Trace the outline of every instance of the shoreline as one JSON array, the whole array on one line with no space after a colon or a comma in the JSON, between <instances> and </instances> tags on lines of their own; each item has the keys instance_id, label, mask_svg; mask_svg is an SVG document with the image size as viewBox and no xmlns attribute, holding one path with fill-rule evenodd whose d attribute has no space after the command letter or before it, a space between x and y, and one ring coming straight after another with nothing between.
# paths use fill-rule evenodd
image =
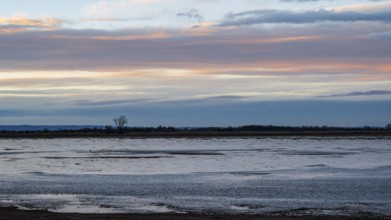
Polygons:
<instances>
[{"instance_id":1,"label":"shoreline","mask_svg":"<svg viewBox=\"0 0 391 220\"><path fill-rule=\"evenodd\" d=\"M0 207L0 220L31 220L29 219L41 220L107 220L105 219L118 220L132 219L139 220L212 220L354 220L387 220L391 219L391 216L378 216L367 214L369 215L357 216L299 216L281 215L274 215L270 216L264 215L254 215L238 214L234 215L226 214L200 214L196 213L178 214L174 213L164 214L140 214L134 213L112 214L99 214L94 213L92 214L70 213L58 213L41 210L20 210L14 207Z\"/></svg>"},{"instance_id":2,"label":"shoreline","mask_svg":"<svg viewBox=\"0 0 391 220\"><path fill-rule=\"evenodd\" d=\"M120 134L116 133L111 134L103 133L72 133L53 131L47 133L19 132L12 132L0 133L0 139L10 139L23 138L27 139L38 138L48 139L55 138L202 138L225 137L391 137L391 130L330 130L326 131L232 131L188 131L166 132L132 132Z\"/></svg>"}]
</instances>

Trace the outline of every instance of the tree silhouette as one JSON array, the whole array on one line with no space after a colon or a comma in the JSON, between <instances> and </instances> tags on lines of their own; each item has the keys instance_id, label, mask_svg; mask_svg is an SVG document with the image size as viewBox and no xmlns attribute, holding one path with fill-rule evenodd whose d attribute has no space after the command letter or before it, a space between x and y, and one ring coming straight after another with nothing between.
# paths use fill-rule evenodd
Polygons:
<instances>
[{"instance_id":1,"label":"tree silhouette","mask_svg":"<svg viewBox=\"0 0 391 220\"><path fill-rule=\"evenodd\" d=\"M385 128L391 130L391 123L390 123L386 125Z\"/></svg>"},{"instance_id":2,"label":"tree silhouette","mask_svg":"<svg viewBox=\"0 0 391 220\"><path fill-rule=\"evenodd\" d=\"M126 117L127 116L118 116L120 117L116 118L113 119L115 124L116 124L117 128L120 133L122 133L126 125L127 123L128 125L128 121Z\"/></svg>"}]
</instances>

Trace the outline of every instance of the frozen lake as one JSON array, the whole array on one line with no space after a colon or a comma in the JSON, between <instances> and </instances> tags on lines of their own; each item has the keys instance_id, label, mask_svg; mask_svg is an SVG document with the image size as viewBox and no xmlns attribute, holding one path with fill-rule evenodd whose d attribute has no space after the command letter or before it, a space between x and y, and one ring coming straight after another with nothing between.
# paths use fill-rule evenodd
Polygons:
<instances>
[{"instance_id":1,"label":"frozen lake","mask_svg":"<svg viewBox=\"0 0 391 220\"><path fill-rule=\"evenodd\" d=\"M185 212L270 214L281 213L300 215L305 214L336 215L391 215L391 138L369 138L201 138L179 139L171 138L153 139L10 139L0 140L0 206L15 206L31 209L46 209L59 212Z\"/></svg>"}]
</instances>

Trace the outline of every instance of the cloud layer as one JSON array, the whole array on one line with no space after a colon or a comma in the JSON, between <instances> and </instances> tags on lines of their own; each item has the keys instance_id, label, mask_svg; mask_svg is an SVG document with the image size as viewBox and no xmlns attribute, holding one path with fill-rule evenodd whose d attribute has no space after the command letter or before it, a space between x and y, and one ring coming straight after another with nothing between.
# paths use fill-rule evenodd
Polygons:
<instances>
[{"instance_id":1,"label":"cloud layer","mask_svg":"<svg viewBox=\"0 0 391 220\"><path fill-rule=\"evenodd\" d=\"M218 25L223 26L238 26L259 24L272 23L285 23L302 24L322 22L357 22L361 21L370 22L384 22L388 23L391 22L391 14L389 10L384 11L364 13L360 12L350 11L338 11L321 9L321 10L306 11L300 12L291 11L269 10L261 10L249 11L238 13L233 13L227 14L226 18Z\"/></svg>"},{"instance_id":2,"label":"cloud layer","mask_svg":"<svg viewBox=\"0 0 391 220\"><path fill-rule=\"evenodd\" d=\"M390 41L391 19L391 8L386 1L327 1L294 0L268 1L264 0L222 1L191 0L187 1L139 0L87 1L83 3L71 0L59 11L51 1L46 7L52 8L45 13L34 6L22 14L2 9L0 19L0 121L17 124L20 116L32 123L43 119L46 114L55 122L84 123L106 117L110 121L115 114L131 114L137 122L138 116L148 124L182 125L205 121L209 121L211 125L226 125L225 121L233 120L231 125L266 122L258 119L273 118L275 123L283 123L278 118L296 117L301 119L305 124L322 123L323 112L314 103L325 107L327 101L335 107L331 111L345 117L358 106L365 108L365 116L370 119L359 123L377 124L381 120L373 115L385 110L391 97L389 90L391 86L391 47ZM379 103L379 110L369 110L373 100ZM306 119L304 113L321 111ZM345 124L357 124L352 116ZM364 117L364 112L358 112L356 116ZM279 113L279 107L288 109ZM296 101L304 106L298 107Z\"/></svg>"},{"instance_id":3,"label":"cloud layer","mask_svg":"<svg viewBox=\"0 0 391 220\"><path fill-rule=\"evenodd\" d=\"M334 35L333 27L317 28L303 28L296 30L283 27L271 33L248 28L246 32L236 30L216 29L212 32L191 29L178 31L174 30L146 30L133 29L116 31L76 30L37 31L19 32L0 36L1 46L0 67L3 71L8 70L87 70L101 71L125 70L152 68L178 69L201 68L220 68L224 66L231 69L242 66L247 66L251 68L267 68L273 65L277 68L310 69L322 63L332 66L347 65L373 69L387 70L391 51L390 44L368 37L368 29L354 33L349 30L340 30ZM341 37L335 40L337 34ZM356 28L363 28L359 24ZM299 68L294 63L300 64ZM315 29L317 35L313 35ZM319 72L325 71L319 68ZM366 71L364 69L354 71ZM372 31L377 32L376 28Z\"/></svg>"},{"instance_id":4,"label":"cloud layer","mask_svg":"<svg viewBox=\"0 0 391 220\"><path fill-rule=\"evenodd\" d=\"M342 94L333 94L325 96L318 96L321 97L339 97L362 96L369 96L386 95L391 95L391 91L383 90L370 90L372 91L367 91L353 92Z\"/></svg>"}]
</instances>

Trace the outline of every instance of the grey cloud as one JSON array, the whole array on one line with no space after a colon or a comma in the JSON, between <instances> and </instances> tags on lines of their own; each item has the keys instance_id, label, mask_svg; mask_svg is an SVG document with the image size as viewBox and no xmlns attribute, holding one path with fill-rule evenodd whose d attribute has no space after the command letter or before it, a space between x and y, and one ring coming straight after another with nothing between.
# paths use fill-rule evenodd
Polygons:
<instances>
[{"instance_id":1,"label":"grey cloud","mask_svg":"<svg viewBox=\"0 0 391 220\"><path fill-rule=\"evenodd\" d=\"M54 87L54 88L63 86L71 84L74 85L84 85L94 83L98 83L102 82L96 79L86 78L82 78L68 77L66 78L59 79L47 78L41 78L37 79L31 78L25 78L21 79L21 78L5 80L0 80L0 86L12 86L28 88L33 87Z\"/></svg>"},{"instance_id":2,"label":"grey cloud","mask_svg":"<svg viewBox=\"0 0 391 220\"><path fill-rule=\"evenodd\" d=\"M226 95L224 96L215 96L200 98L181 99L171 100L162 100L154 102L150 102L150 104L154 104L165 105L169 104L186 105L201 105L201 104L205 105L211 104L233 102L231 103L241 100L245 100L246 96L240 96Z\"/></svg>"},{"instance_id":3,"label":"grey cloud","mask_svg":"<svg viewBox=\"0 0 391 220\"><path fill-rule=\"evenodd\" d=\"M25 25L9 24L1 24L0 26L0 30L3 29L14 29L12 30L20 29L35 28L42 28L42 26L40 25Z\"/></svg>"},{"instance_id":4,"label":"grey cloud","mask_svg":"<svg viewBox=\"0 0 391 220\"><path fill-rule=\"evenodd\" d=\"M227 14L225 18L219 25L222 26L238 26L259 24L272 23L286 23L301 24L321 22L349 22L366 21L391 22L391 11L370 12L366 13L350 11L346 11L338 12L339 11L321 9L320 10L297 12L285 10L258 10L248 11L237 13L231 13Z\"/></svg>"},{"instance_id":5,"label":"grey cloud","mask_svg":"<svg viewBox=\"0 0 391 220\"><path fill-rule=\"evenodd\" d=\"M239 96L228 95L224 96L216 96L208 98L210 100L236 100L246 98L243 96Z\"/></svg>"},{"instance_id":6,"label":"grey cloud","mask_svg":"<svg viewBox=\"0 0 391 220\"><path fill-rule=\"evenodd\" d=\"M324 37L307 41L300 41L269 44L257 42L261 35L271 39L291 36L292 29L275 30L272 34L261 30L248 29L246 33L241 31L220 30L206 36L197 36L181 35L174 32L167 31L169 37L161 39L143 39L142 36L151 34L144 30L99 31L95 30L68 30L19 32L0 36L0 71L23 70L98 70L106 71L129 70L140 68L201 68L221 66L234 67L254 64L258 65L267 64L271 61L303 61L307 62L316 61L336 61L341 62L345 60L357 62L382 62L391 58L391 45L381 41L372 42L368 45L368 39L362 38L351 39L357 36L355 30L362 30L357 27L353 30L347 27L342 26L338 28L300 28L300 35L311 35L315 32L321 36L334 35L341 36L338 41ZM138 40L118 40L114 38L123 36L141 36Z\"/></svg>"},{"instance_id":7,"label":"grey cloud","mask_svg":"<svg viewBox=\"0 0 391 220\"><path fill-rule=\"evenodd\" d=\"M0 30L2 29L6 29L10 30L11 29L39 29L56 28L70 21L68 21L59 19L48 19L44 20L34 19L4 19L4 20L0 26Z\"/></svg>"},{"instance_id":8,"label":"grey cloud","mask_svg":"<svg viewBox=\"0 0 391 220\"><path fill-rule=\"evenodd\" d=\"M151 99L134 99L130 100L111 100L103 101L85 100L77 100L73 101L73 104L79 106L106 106L119 105L130 104L143 103L153 100Z\"/></svg>"},{"instance_id":9,"label":"grey cloud","mask_svg":"<svg viewBox=\"0 0 391 220\"><path fill-rule=\"evenodd\" d=\"M368 36L370 39L383 40L391 40L391 31L385 31L387 32L373 33Z\"/></svg>"},{"instance_id":10,"label":"grey cloud","mask_svg":"<svg viewBox=\"0 0 391 220\"><path fill-rule=\"evenodd\" d=\"M344 97L361 96L365 96L382 95L391 95L391 91L383 90L372 90L368 91L364 91L354 92L342 94L335 94L323 96L318 96L318 98L336 97Z\"/></svg>"},{"instance_id":11,"label":"grey cloud","mask_svg":"<svg viewBox=\"0 0 391 220\"><path fill-rule=\"evenodd\" d=\"M201 15L200 14L198 10L194 9L190 9L189 11L185 12L177 13L177 16L180 17L187 17L193 19L197 19L198 22L202 22L204 21L204 17Z\"/></svg>"}]
</instances>

